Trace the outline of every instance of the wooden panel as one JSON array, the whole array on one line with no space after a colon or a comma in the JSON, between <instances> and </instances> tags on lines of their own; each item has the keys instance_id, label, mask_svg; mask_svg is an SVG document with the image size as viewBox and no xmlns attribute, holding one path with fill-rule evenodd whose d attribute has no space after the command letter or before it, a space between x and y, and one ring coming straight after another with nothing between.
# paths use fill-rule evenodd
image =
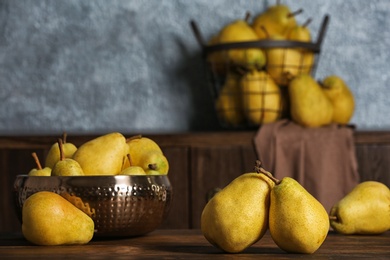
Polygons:
<instances>
[{"instance_id":1,"label":"wooden panel","mask_svg":"<svg viewBox=\"0 0 390 260\"><path fill-rule=\"evenodd\" d=\"M379 181L385 184L390 187L390 145L370 144L360 144L356 146L356 155L358 163L358 168L361 179L361 181L372 180Z\"/></svg>"},{"instance_id":2,"label":"wooden panel","mask_svg":"<svg viewBox=\"0 0 390 260\"><path fill-rule=\"evenodd\" d=\"M222 146L210 148L198 147L192 148L191 155L191 170L192 174L191 178L192 196L190 201L192 212L192 223L191 228L200 228L200 219L201 213L207 201L208 193L217 188L223 188L235 178L243 173L253 171L256 159L253 147L233 146Z\"/></svg>"},{"instance_id":3,"label":"wooden panel","mask_svg":"<svg viewBox=\"0 0 390 260\"><path fill-rule=\"evenodd\" d=\"M190 191L189 186L189 175L190 175L188 158L189 158L189 147L169 147L161 146L162 149L169 162L170 168L168 175L172 186L173 192L173 200L168 217L161 227L163 229L185 229L189 228L190 224L190 216L188 204Z\"/></svg>"}]
</instances>

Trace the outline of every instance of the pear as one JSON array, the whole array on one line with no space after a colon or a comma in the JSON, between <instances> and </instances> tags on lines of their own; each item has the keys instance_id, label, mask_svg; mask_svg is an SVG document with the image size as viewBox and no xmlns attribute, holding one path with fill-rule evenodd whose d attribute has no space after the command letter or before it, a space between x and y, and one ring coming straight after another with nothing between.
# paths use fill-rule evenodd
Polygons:
<instances>
[{"instance_id":1,"label":"pear","mask_svg":"<svg viewBox=\"0 0 390 260\"><path fill-rule=\"evenodd\" d=\"M95 138L81 145L77 150L73 156L73 159L78 162L83 170L85 175L115 175L120 173L124 167L124 162L129 151L129 148L126 142L126 138L120 133L114 132L112 133L106 134Z\"/></svg>"},{"instance_id":2,"label":"pear","mask_svg":"<svg viewBox=\"0 0 390 260\"><path fill-rule=\"evenodd\" d=\"M271 76L277 84L283 86L287 86L293 78L301 73L302 64L303 58L302 53L298 49L288 48L281 48L274 47L266 50L267 63L265 69ZM268 39L276 41L282 41L287 40L284 36L278 35L273 35Z\"/></svg>"},{"instance_id":3,"label":"pear","mask_svg":"<svg viewBox=\"0 0 390 260\"><path fill-rule=\"evenodd\" d=\"M310 17L305 23L301 25L297 25L291 28L290 29L287 33L286 39L293 41L307 42L311 42L311 33L308 27L308 26L312 20ZM314 61L315 59L314 52L307 49L301 48L298 49L301 55L299 62L299 72L302 73L306 73L310 74L314 66Z\"/></svg>"},{"instance_id":4,"label":"pear","mask_svg":"<svg viewBox=\"0 0 390 260\"><path fill-rule=\"evenodd\" d=\"M242 104L245 116L250 123L258 125L259 124L273 122L280 118L282 110L282 99L280 89L275 83L273 79L264 71L250 71L243 76L240 81L242 100Z\"/></svg>"},{"instance_id":5,"label":"pear","mask_svg":"<svg viewBox=\"0 0 390 260\"><path fill-rule=\"evenodd\" d=\"M47 156L46 154L45 167L48 167L52 169L56 163L60 160L60 154L58 144L58 142L57 142L53 144L49 150ZM67 142L67 134L65 133L64 132L62 140L63 144L63 149L65 156L65 158L72 158L73 155L77 149L77 148L73 143Z\"/></svg>"},{"instance_id":6,"label":"pear","mask_svg":"<svg viewBox=\"0 0 390 260\"><path fill-rule=\"evenodd\" d=\"M62 139L58 139L58 144L60 152L60 159L54 166L51 172L52 176L83 176L84 174L83 170L78 162L71 158L65 158L65 154L63 150L63 146Z\"/></svg>"},{"instance_id":7,"label":"pear","mask_svg":"<svg viewBox=\"0 0 390 260\"><path fill-rule=\"evenodd\" d=\"M309 74L300 74L291 81L288 88L288 91L290 99L290 111L293 121L305 127L318 127L330 124L332 122L333 114L333 107L329 99L325 95L320 86Z\"/></svg>"},{"instance_id":8,"label":"pear","mask_svg":"<svg viewBox=\"0 0 390 260\"><path fill-rule=\"evenodd\" d=\"M240 48L242 49L234 48L228 50L227 54L229 61L236 65L243 67L250 70L253 69L260 69L264 67L266 60L265 53L259 48ZM258 37L250 25L244 20L235 20L224 27L220 32L218 38L220 43L229 43L240 42L257 41Z\"/></svg>"},{"instance_id":9,"label":"pear","mask_svg":"<svg viewBox=\"0 0 390 260\"><path fill-rule=\"evenodd\" d=\"M332 121L339 124L343 125L347 125L353 115L355 106L354 99L353 95L348 86L343 79L336 75L332 75L325 78L322 82L321 86L325 94L329 99L332 103L334 112Z\"/></svg>"},{"instance_id":10,"label":"pear","mask_svg":"<svg viewBox=\"0 0 390 260\"><path fill-rule=\"evenodd\" d=\"M167 159L164 154L154 151L150 151L150 152L143 154L144 155L140 158L139 165L142 169L143 168L146 173L149 174L151 173L150 170L154 170L154 173L158 172L160 176L161 175L167 175L169 170L169 163Z\"/></svg>"},{"instance_id":11,"label":"pear","mask_svg":"<svg viewBox=\"0 0 390 260\"><path fill-rule=\"evenodd\" d=\"M32 154L32 155L36 163L37 167L37 168L32 168L28 174L30 176L51 176L51 169L48 167L46 167L42 168L41 164L37 155L34 151Z\"/></svg>"},{"instance_id":12,"label":"pear","mask_svg":"<svg viewBox=\"0 0 390 260\"><path fill-rule=\"evenodd\" d=\"M57 245L80 244L86 244L92 239L94 232L94 222L91 218L64 198L56 193L47 191L40 191L27 198L22 209L22 232L25 238L32 243L38 245Z\"/></svg>"},{"instance_id":13,"label":"pear","mask_svg":"<svg viewBox=\"0 0 390 260\"><path fill-rule=\"evenodd\" d=\"M268 214L270 195L270 191L274 184L271 180L262 174L253 172L240 175L210 199L204 208L201 215L201 231L205 238L213 245L228 253L238 253L243 251L262 238L268 227Z\"/></svg>"},{"instance_id":14,"label":"pear","mask_svg":"<svg viewBox=\"0 0 390 260\"><path fill-rule=\"evenodd\" d=\"M290 28L296 26L296 21L295 16L303 11L300 9L292 13L290 9L287 5L277 4L269 7L263 12L256 16L252 24L252 27L258 36L259 39L265 39L270 36L277 35L285 35ZM263 28L265 28L268 33L269 34L265 33Z\"/></svg>"},{"instance_id":15,"label":"pear","mask_svg":"<svg viewBox=\"0 0 390 260\"><path fill-rule=\"evenodd\" d=\"M239 76L232 73L228 73L224 84L221 88L219 95L215 103L217 113L221 121L225 124L231 126L239 126L245 122L243 111L241 94L239 82Z\"/></svg>"},{"instance_id":16,"label":"pear","mask_svg":"<svg viewBox=\"0 0 390 260\"><path fill-rule=\"evenodd\" d=\"M365 181L357 185L344 197L331 208L330 215L330 225L335 231L345 235L358 234L371 235L380 234L390 229L390 190L385 184L375 181Z\"/></svg>"},{"instance_id":17,"label":"pear","mask_svg":"<svg viewBox=\"0 0 390 260\"><path fill-rule=\"evenodd\" d=\"M212 71L214 73L217 75L224 76L228 70L228 59L227 54L225 50L217 50L207 54L206 60ZM208 43L208 46L219 44L219 34L212 36Z\"/></svg>"},{"instance_id":18,"label":"pear","mask_svg":"<svg viewBox=\"0 0 390 260\"><path fill-rule=\"evenodd\" d=\"M128 152L131 156L132 165L136 165L140 166L140 162L141 158L145 154L149 152L155 151L158 153L164 154L163 153L160 147L155 141L150 138L140 135L136 135L126 139L126 142L128 146ZM126 167L130 166L127 164L125 164L125 168ZM128 159L126 162L129 163Z\"/></svg>"},{"instance_id":19,"label":"pear","mask_svg":"<svg viewBox=\"0 0 390 260\"><path fill-rule=\"evenodd\" d=\"M274 177L266 171L261 171L276 183L271 191L270 196L269 223L269 230L272 238L279 248L290 253L305 253L310 254L315 252L322 244L326 238L329 230L329 217L323 205L315 198L302 186L295 180L289 177L285 177L279 180Z\"/></svg>"},{"instance_id":20,"label":"pear","mask_svg":"<svg viewBox=\"0 0 390 260\"><path fill-rule=\"evenodd\" d=\"M146 175L146 173L144 169L142 167L138 166L132 164L132 162L130 154L129 155L128 153L127 158L128 156L129 166L123 169L118 175Z\"/></svg>"}]
</instances>

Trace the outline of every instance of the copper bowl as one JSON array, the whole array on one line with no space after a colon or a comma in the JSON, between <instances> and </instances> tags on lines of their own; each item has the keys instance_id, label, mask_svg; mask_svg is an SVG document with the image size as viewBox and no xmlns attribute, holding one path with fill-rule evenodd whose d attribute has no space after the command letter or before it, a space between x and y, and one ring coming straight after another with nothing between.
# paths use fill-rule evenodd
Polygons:
<instances>
[{"instance_id":1,"label":"copper bowl","mask_svg":"<svg viewBox=\"0 0 390 260\"><path fill-rule=\"evenodd\" d=\"M108 176L75 176L71 177L57 176L36 176L18 175L14 183L14 191L16 203L16 209L19 219L22 220L22 208L26 199L33 194L40 191L49 191L57 193L61 195L87 214L94 220L95 226L95 236L102 237L108 237L139 236L150 232L158 228L167 216L172 198L172 188L169 179L167 175L128 176L124 175Z\"/></svg>"}]
</instances>

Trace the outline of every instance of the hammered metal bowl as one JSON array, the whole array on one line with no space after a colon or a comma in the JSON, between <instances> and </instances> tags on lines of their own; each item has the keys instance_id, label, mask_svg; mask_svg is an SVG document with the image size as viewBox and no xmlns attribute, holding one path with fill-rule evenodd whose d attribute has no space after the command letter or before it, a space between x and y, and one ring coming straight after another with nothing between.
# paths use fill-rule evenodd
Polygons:
<instances>
[{"instance_id":1,"label":"hammered metal bowl","mask_svg":"<svg viewBox=\"0 0 390 260\"><path fill-rule=\"evenodd\" d=\"M172 198L172 188L169 179L167 175L129 176L75 176L71 177L57 176L36 176L18 175L14 183L14 189L16 204L16 209L19 219L22 220L22 208L26 199L33 194L40 191L49 191L57 193L61 195L87 214L94 220L95 226L95 236L100 237L108 237L139 236L150 232L158 228L167 216Z\"/></svg>"}]
</instances>

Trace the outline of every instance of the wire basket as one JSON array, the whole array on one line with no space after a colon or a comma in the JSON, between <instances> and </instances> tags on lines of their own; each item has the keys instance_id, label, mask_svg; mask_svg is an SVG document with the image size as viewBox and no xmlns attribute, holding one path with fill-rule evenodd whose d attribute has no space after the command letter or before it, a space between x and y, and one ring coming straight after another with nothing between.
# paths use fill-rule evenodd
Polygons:
<instances>
[{"instance_id":1,"label":"wire basket","mask_svg":"<svg viewBox=\"0 0 390 260\"><path fill-rule=\"evenodd\" d=\"M196 39L201 47L212 97L215 103L215 107L221 126L227 128L242 129L255 128L262 124L273 122L279 119L289 117L288 83L298 74L307 73L314 76L319 60L322 44L330 17L326 15L323 19L317 38L315 42L308 42L281 40L264 40L245 42L236 42L212 45L205 42L195 21L189 22ZM268 57L273 59L268 59L264 66L258 67L254 64L233 61L232 55L255 55L258 50L266 52Z\"/></svg>"}]
</instances>

